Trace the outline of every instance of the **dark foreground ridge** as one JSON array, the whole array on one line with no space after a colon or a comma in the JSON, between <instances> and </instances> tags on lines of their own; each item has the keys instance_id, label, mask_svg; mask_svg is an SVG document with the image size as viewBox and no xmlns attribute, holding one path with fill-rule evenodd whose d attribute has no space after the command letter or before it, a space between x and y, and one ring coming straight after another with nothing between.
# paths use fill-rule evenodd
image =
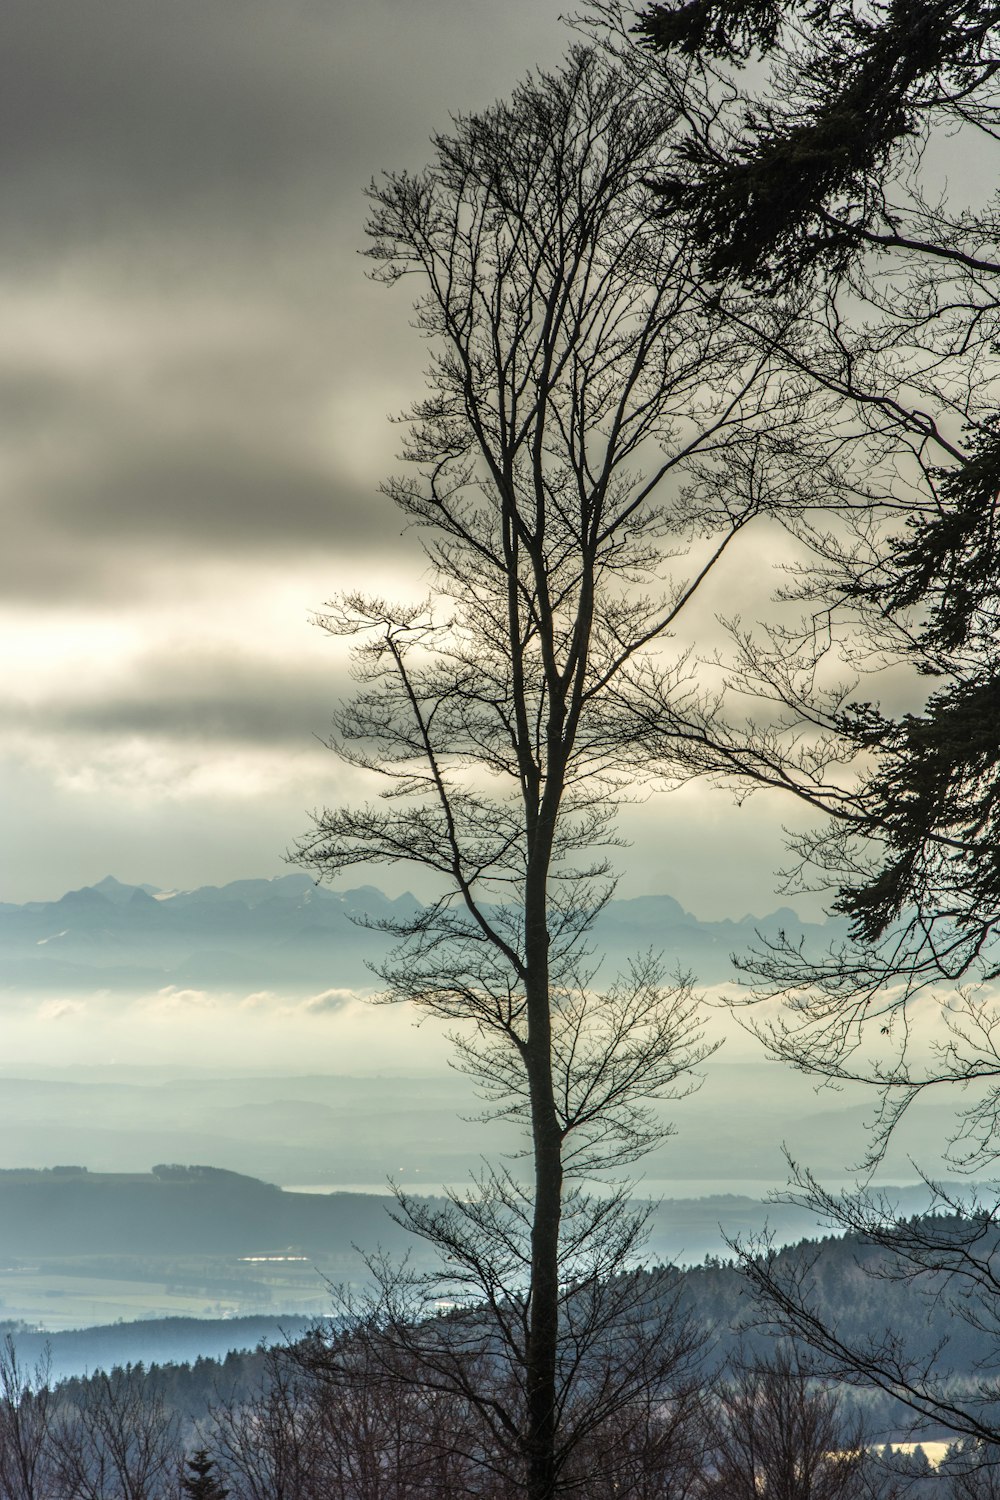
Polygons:
<instances>
[{"instance_id":1,"label":"dark foreground ridge","mask_svg":"<svg viewBox=\"0 0 1000 1500\"><path fill-rule=\"evenodd\" d=\"M12 1335L20 1359L29 1366L49 1354L53 1380L91 1376L99 1369L141 1365L183 1421L202 1420L223 1391L229 1399L242 1399L259 1387L265 1368L264 1345L284 1348L302 1338L319 1320L288 1314L224 1320L184 1318L153 1319L47 1334L14 1323L0 1324L0 1332ZM996 1354L988 1334L954 1318L945 1299L935 1299L930 1285L923 1290L877 1276L880 1253L855 1234L804 1241L779 1252L779 1261L790 1266L810 1261L820 1314L848 1340L860 1339L883 1326L904 1343L912 1357L948 1364L954 1391L978 1386L984 1361ZM773 1346L736 1264L713 1261L676 1273L678 1316L689 1315L700 1326L706 1378L739 1351L742 1357L767 1356ZM910 1419L905 1409L884 1394L863 1390L845 1394L851 1408L863 1415L869 1432L895 1438L903 1434ZM656 1272L635 1272L653 1288L663 1290Z\"/></svg>"}]
</instances>

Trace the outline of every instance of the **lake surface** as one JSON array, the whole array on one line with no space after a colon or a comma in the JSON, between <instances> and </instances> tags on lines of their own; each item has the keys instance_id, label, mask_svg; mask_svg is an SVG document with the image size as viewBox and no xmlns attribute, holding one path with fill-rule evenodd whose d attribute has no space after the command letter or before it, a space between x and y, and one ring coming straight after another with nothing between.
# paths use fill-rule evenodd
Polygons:
<instances>
[{"instance_id":1,"label":"lake surface","mask_svg":"<svg viewBox=\"0 0 1000 1500\"><path fill-rule=\"evenodd\" d=\"M775 1178L708 1178L645 1178L637 1184L636 1196L670 1200L695 1200L729 1195L765 1201L771 1193L784 1191L786 1183ZM347 1182L288 1184L281 1186L284 1192L314 1194L359 1193L389 1196L390 1189L386 1179L379 1182ZM435 1196L443 1194L450 1189L462 1194L474 1191L477 1185L472 1181L442 1182L425 1180L413 1174L406 1174L393 1180L396 1185L411 1193ZM851 1189L854 1185L853 1180L845 1178L839 1181L825 1181L826 1186L837 1191ZM888 1186L916 1186L919 1179L915 1176L904 1179L896 1175Z\"/></svg>"}]
</instances>

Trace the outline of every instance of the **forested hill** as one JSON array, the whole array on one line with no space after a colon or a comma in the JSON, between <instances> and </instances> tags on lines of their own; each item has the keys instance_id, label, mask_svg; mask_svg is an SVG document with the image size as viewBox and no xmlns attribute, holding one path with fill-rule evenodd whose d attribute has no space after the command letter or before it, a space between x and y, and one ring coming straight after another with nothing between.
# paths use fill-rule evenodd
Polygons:
<instances>
[{"instance_id":1,"label":"forested hill","mask_svg":"<svg viewBox=\"0 0 1000 1500\"><path fill-rule=\"evenodd\" d=\"M318 1262L350 1252L352 1247L414 1250L413 1241L388 1215L389 1197L360 1192L307 1193L283 1190L257 1178L210 1166L159 1164L148 1173L101 1173L70 1165L46 1169L0 1170L0 1256L9 1259L22 1257L160 1257L169 1256L250 1257L256 1252L294 1251ZM767 1224L780 1242L797 1239L818 1227L803 1209L732 1194L666 1200L653 1211L650 1251L657 1258L691 1262L700 1258L699 1243L722 1244L721 1236L759 1233ZM886 1188L901 1212L911 1212L927 1200L925 1188Z\"/></svg>"},{"instance_id":2,"label":"forested hill","mask_svg":"<svg viewBox=\"0 0 1000 1500\"><path fill-rule=\"evenodd\" d=\"M352 1241L373 1246L380 1242L394 1249L406 1238L385 1212L386 1200L373 1194L353 1193L318 1194L286 1193L269 1183L217 1167L162 1164L146 1174L88 1172L83 1167L67 1166L44 1170L0 1170L0 1256L75 1256L251 1255L254 1251L296 1250L311 1256L350 1248Z\"/></svg>"},{"instance_id":3,"label":"forested hill","mask_svg":"<svg viewBox=\"0 0 1000 1500\"><path fill-rule=\"evenodd\" d=\"M0 903L0 988L12 993L196 985L204 987L369 985L373 981L366 963L380 951L382 937L363 924L410 914L420 903L410 894L392 900L372 886L340 892L317 886L307 874L291 874L273 879L245 880L187 891L163 892L151 885L126 885L112 877L46 902ZM734 920L701 922L667 894L611 902L601 913L594 930L595 948L617 966L636 951L663 951L668 964L691 970L703 983L732 978L730 954L753 946L758 930L774 937L780 931L822 947L843 930L843 924L804 925L790 908Z\"/></svg>"},{"instance_id":4,"label":"forested hill","mask_svg":"<svg viewBox=\"0 0 1000 1500\"><path fill-rule=\"evenodd\" d=\"M861 1345L886 1333L916 1362L934 1366L938 1372L953 1371L957 1377L980 1380L984 1367L995 1367L1000 1354L996 1339L996 1307L984 1308L986 1330L974 1326L978 1306L967 1287L960 1292L929 1276L895 1279L886 1273L886 1253L854 1233L815 1240L803 1240L775 1252L774 1264L777 1275L789 1281L800 1276L819 1323L835 1330L845 1345ZM766 1348L770 1333L766 1331L766 1311L752 1297L746 1280L733 1263L713 1259L680 1273L681 1307L718 1333L720 1354L729 1351L734 1330L751 1344ZM1000 1254L1000 1233L995 1226L989 1232ZM932 1221L939 1234L946 1222L939 1216ZM956 1217L953 1221L956 1232L967 1222ZM977 1247L981 1255L988 1249L984 1239Z\"/></svg>"},{"instance_id":5,"label":"forested hill","mask_svg":"<svg viewBox=\"0 0 1000 1500\"><path fill-rule=\"evenodd\" d=\"M218 1319L262 1315L321 1316L330 1306L330 1284L358 1283L368 1276L362 1248L401 1256L413 1247L388 1214L386 1195L289 1193L255 1178L212 1167L163 1164L146 1173L104 1174L70 1166L48 1170L0 1171L0 1320L44 1328L48 1333L115 1322L169 1317ZM184 1357L227 1348L216 1341L203 1346L196 1337L184 1346ZM153 1354L127 1346L122 1358L147 1360ZM155 1358L179 1358L181 1351L171 1346L156 1353ZM83 1368L94 1361L86 1357L68 1368Z\"/></svg>"},{"instance_id":6,"label":"forested hill","mask_svg":"<svg viewBox=\"0 0 1000 1500\"><path fill-rule=\"evenodd\" d=\"M57 1376L141 1360L148 1367L170 1362L164 1385L171 1403L186 1417L201 1417L221 1389L233 1394L252 1390L263 1374L261 1356L250 1353L225 1359L223 1349L247 1348L262 1339L277 1345L299 1336L304 1326L301 1318L276 1316L227 1322L183 1319L152 1320L68 1333L40 1334L24 1329L13 1329L19 1356L32 1363L48 1344ZM956 1316L945 1300L923 1295L914 1285L876 1276L880 1254L855 1235L802 1242L779 1253L779 1264L811 1263L817 1313L848 1342L891 1330L915 1360L931 1360L952 1373L955 1388L977 1385L984 1363L995 1363L996 1351L989 1336ZM706 1370L717 1367L737 1346L767 1348L767 1336L760 1331L760 1310L749 1295L744 1278L733 1264L713 1262L675 1274L680 1292L679 1313L693 1318L703 1327ZM871 1393L853 1397L865 1410L872 1432L901 1432L906 1413L884 1397ZM655 1273L646 1273L650 1287L656 1286Z\"/></svg>"}]
</instances>

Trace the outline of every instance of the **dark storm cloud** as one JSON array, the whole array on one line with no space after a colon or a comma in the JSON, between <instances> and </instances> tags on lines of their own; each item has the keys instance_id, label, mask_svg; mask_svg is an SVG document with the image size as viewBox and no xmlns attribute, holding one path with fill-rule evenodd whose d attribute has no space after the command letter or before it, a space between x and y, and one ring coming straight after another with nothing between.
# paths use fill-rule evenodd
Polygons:
<instances>
[{"instance_id":1,"label":"dark storm cloud","mask_svg":"<svg viewBox=\"0 0 1000 1500\"><path fill-rule=\"evenodd\" d=\"M303 550L332 559L367 553L378 533L382 552L388 552L400 532L387 501L335 480L330 474L306 463L263 452L239 452L223 446L192 452L189 444L182 452L115 454L99 472L59 478L33 496L16 550L0 560L0 577L14 596L47 593L50 587L64 599L67 583L76 597L88 596L86 573L93 568L97 595L106 593L100 560L109 546L123 556L132 553L149 566L190 562L190 551L201 557L214 552L231 559L294 554ZM57 532L61 544L54 553L50 541Z\"/></svg>"},{"instance_id":2,"label":"dark storm cloud","mask_svg":"<svg viewBox=\"0 0 1000 1500\"><path fill-rule=\"evenodd\" d=\"M230 309L218 327L172 333L168 319L157 321L140 308L121 332L124 350L67 360L57 351L17 349L0 364L0 445L8 467L4 549L0 550L0 589L13 599L65 601L142 596L157 571L211 558L285 560L298 554L331 561L376 554L383 563L399 547L401 526L374 478L356 478L342 470L356 437L349 417L326 408L330 376L313 367L306 331L299 360L292 354L298 321L276 330L266 318L243 329ZM376 392L371 425L385 434L387 468L393 436ZM83 338L96 316L89 308Z\"/></svg>"},{"instance_id":3,"label":"dark storm cloud","mask_svg":"<svg viewBox=\"0 0 1000 1500\"><path fill-rule=\"evenodd\" d=\"M326 220L340 195L354 197L368 175L406 154L454 109L484 104L552 46L557 10L546 17L525 0L486 20L463 0L432 0L418 6L393 0L127 0L5 0L3 61L0 67L0 163L5 185L6 246L64 254L73 243L102 243L124 230L142 233L219 229L229 238L251 227L281 229L282 215Z\"/></svg>"},{"instance_id":4,"label":"dark storm cloud","mask_svg":"<svg viewBox=\"0 0 1000 1500\"><path fill-rule=\"evenodd\" d=\"M277 4L251 0L6 0L0 151L6 193L5 236L8 246L25 248L41 242L51 255L63 254L75 243L101 243L121 232L221 227L228 236L311 201L314 214L329 204L329 184L338 182L337 161L349 150L356 104L342 87L347 79L341 48L356 30L333 6L321 7L293 0ZM312 195L326 168L327 205Z\"/></svg>"},{"instance_id":5,"label":"dark storm cloud","mask_svg":"<svg viewBox=\"0 0 1000 1500\"><path fill-rule=\"evenodd\" d=\"M487 48L482 15L463 1L331 0L6 0L0 63L0 165L5 188L0 233L0 298L37 316L40 333L25 321L20 345L0 351L0 445L7 467L1 588L17 601L99 601L140 597L162 565L265 554L386 559L399 530L375 486L399 443L389 429L360 483L356 435L352 454L331 415L323 444L323 398L361 389L371 421L401 404L395 381L418 393L423 352L407 324L407 298L363 301L363 186L384 165L420 165L430 131L447 123L448 111L487 103L534 63L565 45L555 5L547 18L525 0L489 16Z\"/></svg>"},{"instance_id":6,"label":"dark storm cloud","mask_svg":"<svg viewBox=\"0 0 1000 1500\"><path fill-rule=\"evenodd\" d=\"M96 688L84 699L64 693L18 715L22 724L39 734L95 735L116 740L133 737L182 742L239 744L257 748L308 748L329 733L331 712L350 687L345 672L277 662L245 653L215 651L204 654L188 649L173 652L148 652L134 662L127 675L109 687Z\"/></svg>"},{"instance_id":7,"label":"dark storm cloud","mask_svg":"<svg viewBox=\"0 0 1000 1500\"><path fill-rule=\"evenodd\" d=\"M182 535L193 545L238 552L263 547L313 548L351 552L372 539L372 510L379 511L375 526L391 518L387 504L334 483L330 474L301 461L261 452L242 452L223 446L192 452L188 444L180 454L149 452L116 456L101 476L48 495L39 509L58 523L65 534L147 539L159 543Z\"/></svg>"},{"instance_id":8,"label":"dark storm cloud","mask_svg":"<svg viewBox=\"0 0 1000 1500\"><path fill-rule=\"evenodd\" d=\"M279 868L282 851L340 774L335 758L310 753L346 684L300 623L329 590L421 586L422 559L377 488L401 442L383 418L421 394L426 349L409 325L409 287L387 292L363 279L364 185L384 168L420 167L451 113L486 106L533 66L554 64L567 46L558 0L510 0L502 6L440 0L3 0L0 57L0 326L0 652L14 669L0 674L0 807L8 898L55 894L116 869L126 877L184 886ZM235 621L246 655L230 649Z\"/></svg>"},{"instance_id":9,"label":"dark storm cloud","mask_svg":"<svg viewBox=\"0 0 1000 1500\"><path fill-rule=\"evenodd\" d=\"M384 165L418 165L427 153L427 136L453 111L487 103L542 57L565 46L555 7L546 19L526 0L484 17L464 0L407 5L394 0L48 0L6 0L0 61L0 168L5 189L0 231L0 295L25 320L20 344L0 349L0 451L6 465L0 588L15 600L101 601L141 597L155 571L205 559L300 555L383 559L399 542L399 525L375 488L398 444L381 415L401 404L397 383L419 393L422 351L409 328L405 297L385 300L365 285L356 252L363 241L363 184ZM359 459L357 435L337 432L337 392L363 403L373 436Z\"/></svg>"},{"instance_id":10,"label":"dark storm cloud","mask_svg":"<svg viewBox=\"0 0 1000 1500\"><path fill-rule=\"evenodd\" d=\"M112 453L89 470L39 479L27 489L27 504L10 518L0 556L0 591L13 602L125 601L164 591L166 575L215 556L230 562L261 560L291 563L306 553L312 562L325 561L335 578L347 561L363 568L375 550L384 562L401 546L401 528L390 504L371 487L350 484L306 460L267 451L242 451L231 444L187 441L181 449L150 447Z\"/></svg>"}]
</instances>

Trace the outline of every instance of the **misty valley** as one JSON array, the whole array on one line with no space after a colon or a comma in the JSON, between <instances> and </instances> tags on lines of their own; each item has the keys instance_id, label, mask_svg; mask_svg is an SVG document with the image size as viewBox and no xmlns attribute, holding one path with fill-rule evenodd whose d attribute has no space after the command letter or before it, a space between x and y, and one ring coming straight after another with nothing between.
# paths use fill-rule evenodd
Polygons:
<instances>
[{"instance_id":1,"label":"misty valley","mask_svg":"<svg viewBox=\"0 0 1000 1500\"><path fill-rule=\"evenodd\" d=\"M361 1046L353 1036L374 978L364 965L386 940L364 922L420 906L411 895L392 901L372 886L340 894L295 874L173 893L107 879L52 901L0 905L0 981L12 1044L0 1085L0 1320L49 1333L149 1318L319 1317L329 1309L331 1284L364 1285L366 1256L377 1247L429 1268L434 1255L390 1217L389 1186L439 1201L446 1188L471 1193L484 1156L501 1153L517 1175L525 1140L513 1121L456 1129L456 1120L476 1120L483 1104L471 1082L447 1068L444 1048L420 1050L428 1036L392 1007L372 1012L399 1049L383 1048L384 1068L373 1068L370 1035ZM836 1182L864 1146L872 1109L863 1091L817 1092L810 1080L786 1072L773 1089L774 1066L729 1047L706 1064L698 1091L664 1108L676 1131L648 1157L635 1197L653 1204L646 1255L656 1262L691 1266L710 1256L729 1256L732 1240L768 1230L783 1244L820 1231L824 1222L805 1207L764 1200L787 1180L786 1145ZM609 965L659 941L675 965L725 980L731 952L785 929L818 947L838 937L838 923L802 924L790 911L703 923L666 895L609 903L598 919L599 946ZM914 1177L911 1159L937 1160L952 1117L928 1100L889 1149L880 1173L901 1212L920 1211L929 1195ZM247 1043L263 1010L313 1056L344 1060L343 1072L284 1071L268 1054L267 1037ZM183 1061L155 1063L143 1044L130 1052L128 1020L160 1016L165 1040L183 1027ZM72 1061L88 1036L118 1060ZM198 1021L207 1014L217 1025L199 1044Z\"/></svg>"},{"instance_id":2,"label":"misty valley","mask_svg":"<svg viewBox=\"0 0 1000 1500\"><path fill-rule=\"evenodd\" d=\"M42 1171L0 1170L0 1319L52 1332L127 1319L183 1316L213 1319L292 1314L321 1317L331 1309L331 1286L366 1283L365 1255L379 1247L397 1258L408 1253L416 1265L429 1269L434 1259L389 1216L389 1198L363 1193L301 1194L218 1168L164 1164L145 1174L101 1174L67 1166ZM663 1202L654 1212L648 1254L658 1262L700 1263L707 1255L728 1254L725 1238L760 1234L767 1223L782 1242L796 1240L819 1227L806 1211L732 1194ZM901 1211L924 1207L925 1191L894 1189Z\"/></svg>"},{"instance_id":3,"label":"misty valley","mask_svg":"<svg viewBox=\"0 0 1000 1500\"><path fill-rule=\"evenodd\" d=\"M331 1314L336 1288L361 1290L368 1280L367 1256L377 1249L426 1271L434 1266L434 1253L414 1240L390 1215L391 1198L370 1193L307 1193L288 1190L226 1169L172 1164L158 1164L148 1173L97 1173L71 1164L43 1170L0 1170L0 1331L16 1331L18 1348L34 1357L48 1344L57 1375L80 1374L100 1364L195 1359L296 1331ZM767 1228L777 1244L790 1244L822 1234L823 1226L805 1209L734 1194L664 1200L654 1206L647 1257L651 1263L693 1266L732 1259L731 1241L759 1238ZM887 1188L898 1213L918 1213L928 1205L925 1187Z\"/></svg>"},{"instance_id":4,"label":"misty valley","mask_svg":"<svg viewBox=\"0 0 1000 1500\"><path fill-rule=\"evenodd\" d=\"M54 901L0 907L1 980L15 1045L0 1083L0 1331L21 1372L44 1369L53 1387L53 1422L63 1402L103 1423L107 1403L159 1416L164 1453L189 1453L206 1437L221 1464L234 1411L251 1415L293 1384L303 1411L312 1410L311 1377L294 1366L319 1329L335 1330L344 1297L368 1296L373 1253L432 1276L438 1254L391 1216L390 1186L444 1210L446 1187L474 1196L483 1155L500 1153L519 1174L525 1142L515 1121L456 1129L456 1118L476 1119L482 1100L395 1010L384 1010L382 1068L372 1067L371 1039L353 1035L366 1011L378 933L358 923L419 904L410 896L392 902L373 887L335 894L295 875L170 894L109 879ZM806 1205L766 1200L787 1179L786 1142L837 1181L866 1140L871 1107L862 1092L823 1093L791 1074L774 1090L768 1064L739 1051L708 1060L699 1090L667 1107L676 1132L651 1154L633 1192L635 1206L650 1211L642 1261L653 1268L649 1297L676 1297L699 1334L701 1379L736 1358L767 1359L768 1341L755 1336L733 1247L758 1243L806 1247L825 1233L826 1222ZM667 896L611 903L600 916L601 947L611 964L655 941L670 945L671 961L726 981L730 951L787 928L818 947L836 938L838 924L800 924L790 912L703 924ZM949 1336L956 1381L971 1387L982 1341L956 1339L943 1310L929 1320L902 1288L891 1296L858 1282L851 1239L820 1242L825 1313L864 1331L870 1302L921 1350ZM929 1203L928 1187L914 1178L910 1154L933 1160L950 1123L947 1110L930 1102L888 1152L879 1176L894 1214L921 1214ZM841 1416L902 1442L910 1430L907 1410L888 1396L850 1396ZM316 1057L340 1059L336 1073L282 1068L252 1027L272 1020ZM182 1057L156 1063L129 1038L135 1016L184 1033ZM924 1482L903 1447L892 1460L911 1486ZM935 1459L945 1450L941 1428L923 1434ZM972 1200L969 1183L949 1184L955 1203ZM336 1409L324 1395L316 1418L326 1425ZM76 1061L85 1035L96 1038L95 1053Z\"/></svg>"}]
</instances>

